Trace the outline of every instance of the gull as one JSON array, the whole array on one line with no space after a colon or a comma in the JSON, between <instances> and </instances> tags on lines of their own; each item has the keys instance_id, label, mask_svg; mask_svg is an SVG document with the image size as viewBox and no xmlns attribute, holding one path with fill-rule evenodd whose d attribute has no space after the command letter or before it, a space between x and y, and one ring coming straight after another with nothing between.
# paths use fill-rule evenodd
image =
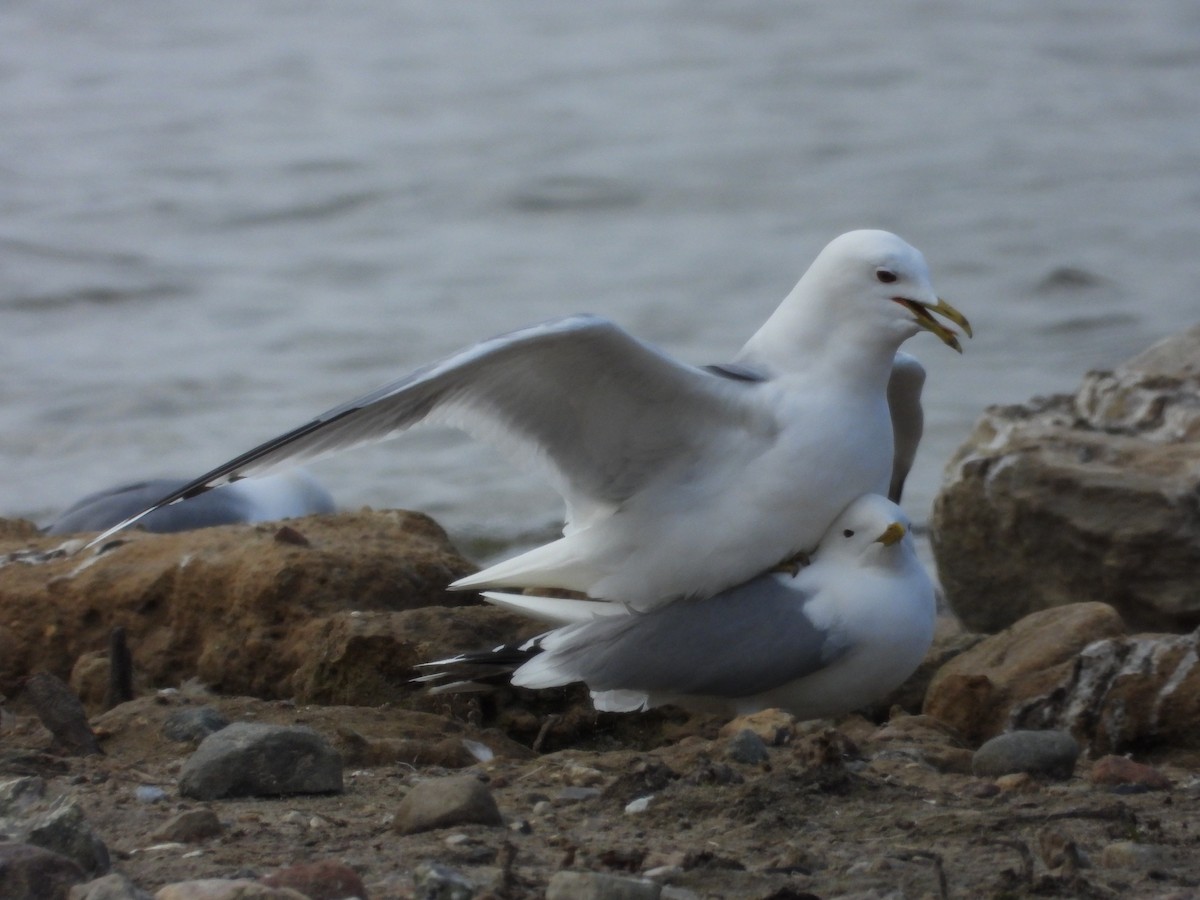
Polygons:
<instances>
[{"instance_id":1,"label":"gull","mask_svg":"<svg viewBox=\"0 0 1200 900\"><path fill-rule=\"evenodd\" d=\"M169 533L235 523L254 523L336 511L333 497L308 472L297 469L271 476L228 484L178 503L158 508L139 519L139 525L150 532ZM49 534L65 534L106 529L145 509L155 501L187 485L191 479L152 479L120 485L85 496L69 507L44 530Z\"/></svg>"},{"instance_id":2,"label":"gull","mask_svg":"<svg viewBox=\"0 0 1200 900\"><path fill-rule=\"evenodd\" d=\"M707 597L812 549L836 514L861 493L887 493L915 449L911 408L919 409L920 380L896 351L905 340L924 330L961 352L956 333L937 316L971 333L966 318L934 292L922 254L891 232L864 230L843 234L825 247L779 307L728 364L700 367L677 361L601 317L573 315L486 340L338 407L217 467L95 538L94 545L155 509L246 477L261 475L363 443L390 437L423 420L449 424L509 451L519 461L538 467L566 501L563 537L452 583L451 588L554 587L647 609L684 597ZM889 380L908 401L888 403ZM897 455L894 430L913 444ZM903 428L893 426L891 410L899 410Z\"/></svg>"},{"instance_id":3,"label":"gull","mask_svg":"<svg viewBox=\"0 0 1200 900\"><path fill-rule=\"evenodd\" d=\"M434 693L472 690L511 673L511 684L538 690L582 681L589 689L597 711L631 712L668 704L727 715L741 715L777 707L801 719L822 718L858 709L887 695L917 669L932 641L936 612L935 589L914 548L908 519L898 505L880 495L866 495L853 502L830 526L807 565L794 574L773 571L704 599L684 599L642 613L614 603L484 592L487 601L559 627L522 644L421 664L439 671L416 680L432 684L465 672L470 679L432 686Z\"/></svg>"}]
</instances>

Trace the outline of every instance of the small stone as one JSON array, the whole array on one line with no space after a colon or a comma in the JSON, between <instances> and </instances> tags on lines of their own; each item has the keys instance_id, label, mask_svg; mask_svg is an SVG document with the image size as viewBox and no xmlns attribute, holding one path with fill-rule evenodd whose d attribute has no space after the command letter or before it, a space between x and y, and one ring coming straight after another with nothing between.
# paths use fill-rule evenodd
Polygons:
<instances>
[{"instance_id":1,"label":"small stone","mask_svg":"<svg viewBox=\"0 0 1200 900\"><path fill-rule=\"evenodd\" d=\"M1108 755L1097 760L1092 766L1087 776L1093 784L1114 786L1125 785L1134 785L1150 790L1165 790L1172 787L1171 781L1158 770L1151 766L1139 763L1122 756Z\"/></svg>"},{"instance_id":2,"label":"small stone","mask_svg":"<svg viewBox=\"0 0 1200 900\"><path fill-rule=\"evenodd\" d=\"M1106 845L1102 850L1100 856L1100 865L1104 868L1132 868L1147 869L1155 867L1160 861L1160 855L1157 849L1153 846L1130 841L1120 841Z\"/></svg>"},{"instance_id":3,"label":"small stone","mask_svg":"<svg viewBox=\"0 0 1200 900\"><path fill-rule=\"evenodd\" d=\"M356 871L337 861L325 860L312 863L298 864L284 868L261 879L262 884L272 887L293 889L311 900L344 900L348 898L367 899L367 893L364 883Z\"/></svg>"},{"instance_id":4,"label":"small stone","mask_svg":"<svg viewBox=\"0 0 1200 900\"><path fill-rule=\"evenodd\" d=\"M60 799L48 810L20 823L18 839L70 858L88 875L98 875L106 873L110 866L110 857L106 846L94 833L85 819L81 808L72 799Z\"/></svg>"},{"instance_id":5,"label":"small stone","mask_svg":"<svg viewBox=\"0 0 1200 900\"><path fill-rule=\"evenodd\" d=\"M271 887L256 881L242 878L228 879L213 878L179 882L162 887L154 896L155 900L310 900L303 894L288 887Z\"/></svg>"},{"instance_id":6,"label":"small stone","mask_svg":"<svg viewBox=\"0 0 1200 900\"><path fill-rule=\"evenodd\" d=\"M993 777L1021 772L1061 779L1069 778L1073 771L1080 747L1069 733L1061 731L1014 731L991 739L982 745L972 758L972 772L978 776Z\"/></svg>"},{"instance_id":7,"label":"small stone","mask_svg":"<svg viewBox=\"0 0 1200 900\"><path fill-rule=\"evenodd\" d=\"M503 826L503 820L494 798L487 786L472 776L450 776L422 781L410 790L398 807L394 826L401 834L411 834L436 829L468 824Z\"/></svg>"},{"instance_id":8,"label":"small stone","mask_svg":"<svg viewBox=\"0 0 1200 900\"><path fill-rule=\"evenodd\" d=\"M628 803L624 808L624 813L630 815L638 814L644 812L649 808L652 801L652 796L645 796L634 800Z\"/></svg>"},{"instance_id":9,"label":"small stone","mask_svg":"<svg viewBox=\"0 0 1200 900\"><path fill-rule=\"evenodd\" d=\"M413 873L416 896L424 900L470 900L476 895L476 887L473 882L461 873L442 865L430 862L425 862L418 866Z\"/></svg>"},{"instance_id":10,"label":"small stone","mask_svg":"<svg viewBox=\"0 0 1200 900\"><path fill-rule=\"evenodd\" d=\"M8 900L48 900L52 898L65 898L71 886L84 882L87 876L75 862L57 853L38 847L23 843L0 842L0 896Z\"/></svg>"},{"instance_id":11,"label":"small stone","mask_svg":"<svg viewBox=\"0 0 1200 900\"><path fill-rule=\"evenodd\" d=\"M1030 774L1023 772L1019 772L1000 776L995 779L995 785L1001 793L1022 793L1037 791L1037 783Z\"/></svg>"},{"instance_id":12,"label":"small stone","mask_svg":"<svg viewBox=\"0 0 1200 900\"><path fill-rule=\"evenodd\" d=\"M66 900L153 900L152 895L140 889L124 875L114 872L97 879L71 887Z\"/></svg>"},{"instance_id":13,"label":"small stone","mask_svg":"<svg viewBox=\"0 0 1200 900\"><path fill-rule=\"evenodd\" d=\"M760 736L753 730L746 728L738 732L729 742L726 749L727 756L733 761L749 765L759 765L769 760L769 755L766 744Z\"/></svg>"},{"instance_id":14,"label":"small stone","mask_svg":"<svg viewBox=\"0 0 1200 900\"><path fill-rule=\"evenodd\" d=\"M40 776L27 776L0 782L0 816L23 814L44 799L46 787L45 782Z\"/></svg>"},{"instance_id":15,"label":"small stone","mask_svg":"<svg viewBox=\"0 0 1200 900\"><path fill-rule=\"evenodd\" d=\"M652 881L591 872L559 871L552 876L547 887L545 900L659 900L662 893L662 885Z\"/></svg>"},{"instance_id":16,"label":"small stone","mask_svg":"<svg viewBox=\"0 0 1200 900\"><path fill-rule=\"evenodd\" d=\"M179 788L182 795L196 799L209 800L229 797L341 792L343 786L341 757L321 735L307 727L238 722L205 738L180 771Z\"/></svg>"},{"instance_id":17,"label":"small stone","mask_svg":"<svg viewBox=\"0 0 1200 900\"><path fill-rule=\"evenodd\" d=\"M209 809L195 809L178 814L153 834L154 840L187 843L195 843L221 834L223 827L215 812Z\"/></svg>"},{"instance_id":18,"label":"small stone","mask_svg":"<svg viewBox=\"0 0 1200 900\"><path fill-rule=\"evenodd\" d=\"M791 740L796 732L796 717L779 709L769 709L738 717L725 724L720 731L721 737L734 737L743 730L750 730L759 736L767 746L781 746Z\"/></svg>"},{"instance_id":19,"label":"small stone","mask_svg":"<svg viewBox=\"0 0 1200 900\"><path fill-rule=\"evenodd\" d=\"M162 736L168 740L179 742L199 743L205 738L229 725L230 721L212 706L201 706L180 708L170 713L165 719L162 726Z\"/></svg>"},{"instance_id":20,"label":"small stone","mask_svg":"<svg viewBox=\"0 0 1200 900\"><path fill-rule=\"evenodd\" d=\"M597 798L602 795L602 789L590 787L566 786L560 789L555 799L563 803L575 803Z\"/></svg>"},{"instance_id":21,"label":"small stone","mask_svg":"<svg viewBox=\"0 0 1200 900\"><path fill-rule=\"evenodd\" d=\"M135 798L142 803L153 803L166 801L168 797L167 793L160 787L153 785L139 785L135 790Z\"/></svg>"}]
</instances>

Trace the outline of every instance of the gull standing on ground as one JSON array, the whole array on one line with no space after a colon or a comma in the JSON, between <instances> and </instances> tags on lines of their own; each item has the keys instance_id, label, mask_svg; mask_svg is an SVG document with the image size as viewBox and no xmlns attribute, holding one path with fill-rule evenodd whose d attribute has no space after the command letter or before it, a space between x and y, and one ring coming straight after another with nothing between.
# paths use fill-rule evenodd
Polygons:
<instances>
[{"instance_id":1,"label":"gull standing on ground","mask_svg":"<svg viewBox=\"0 0 1200 900\"><path fill-rule=\"evenodd\" d=\"M885 696L915 671L932 642L936 612L935 589L914 548L908 519L899 507L880 495L866 495L853 502L831 525L813 555L811 563L795 574L769 573L705 599L684 599L643 613L612 603L484 592L488 602L561 626L520 646L507 646L421 665L440 670L417 680L429 684L464 675L468 680L433 686L432 692L466 691L510 673L513 685L537 689L582 682L590 689L597 710L627 712L671 704L733 716L779 707L804 720L856 710Z\"/></svg>"},{"instance_id":2,"label":"gull standing on ground","mask_svg":"<svg viewBox=\"0 0 1200 900\"><path fill-rule=\"evenodd\" d=\"M562 588L646 610L681 597L707 597L814 548L829 524L850 501L865 493L888 493L897 459L887 391L900 344L924 329L959 351L956 333L934 317L938 314L971 334L966 318L935 294L924 258L916 249L888 231L863 230L843 234L825 247L781 305L728 364L701 368L676 361L603 319L584 315L556 320L481 342L341 406L218 467L149 507L146 512L242 478L265 474L365 442L387 438L423 420L453 425L511 451L518 461L537 463L566 502L564 537L453 583L453 588L516 587ZM139 513L92 541L93 545L140 518Z\"/></svg>"}]
</instances>

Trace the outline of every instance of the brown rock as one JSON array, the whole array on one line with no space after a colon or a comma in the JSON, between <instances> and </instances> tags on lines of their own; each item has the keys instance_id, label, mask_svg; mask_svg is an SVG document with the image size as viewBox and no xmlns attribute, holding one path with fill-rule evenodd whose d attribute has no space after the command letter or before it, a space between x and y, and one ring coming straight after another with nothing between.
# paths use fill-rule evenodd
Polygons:
<instances>
[{"instance_id":1,"label":"brown rock","mask_svg":"<svg viewBox=\"0 0 1200 900\"><path fill-rule=\"evenodd\" d=\"M1154 767L1139 763L1125 757L1113 755L1107 755L1097 760L1091 767L1087 777L1093 784L1104 785L1136 785L1152 790L1166 790L1172 786L1171 781Z\"/></svg>"},{"instance_id":2,"label":"brown rock","mask_svg":"<svg viewBox=\"0 0 1200 900\"><path fill-rule=\"evenodd\" d=\"M1200 332L1200 326L1156 345L1112 372L1088 374L1076 395L1037 399L1026 405L990 408L947 467L946 482L934 506L930 531L940 579L950 606L970 630L994 632L1035 611L1087 599L1110 603L1134 628L1180 632L1200 626L1200 592L1196 592L1194 573L1200 569L1200 514L1196 491L1195 446L1200 434Z\"/></svg>"},{"instance_id":3,"label":"brown rock","mask_svg":"<svg viewBox=\"0 0 1200 900\"><path fill-rule=\"evenodd\" d=\"M297 891L311 900L344 900L348 898L368 899L367 890L360 876L352 869L339 862L327 860L290 866L261 879L263 884L273 887L286 887Z\"/></svg>"},{"instance_id":4,"label":"brown rock","mask_svg":"<svg viewBox=\"0 0 1200 900\"><path fill-rule=\"evenodd\" d=\"M1034 613L999 634L990 637L950 661L934 676L926 696L924 712L955 728L968 742L977 743L1010 729L1063 727L1055 721L1036 722L1013 715L1031 699L1052 693L1071 675L1078 655L1088 644L1124 632L1122 621L1111 607L1098 603L1084 603Z\"/></svg>"},{"instance_id":5,"label":"brown rock","mask_svg":"<svg viewBox=\"0 0 1200 900\"><path fill-rule=\"evenodd\" d=\"M287 887L273 887L248 879L227 879L214 878L178 882L164 886L154 896L156 900L308 900L303 893Z\"/></svg>"},{"instance_id":6,"label":"brown rock","mask_svg":"<svg viewBox=\"0 0 1200 900\"><path fill-rule=\"evenodd\" d=\"M273 697L291 693L291 676L311 655L312 621L356 610L391 612L431 605L456 606L474 602L472 595L445 591L446 584L474 568L455 551L440 528L425 516L401 511L361 512L301 519L292 524L306 536L308 547L276 540L277 525L236 525L163 536L132 531L99 549L81 549L80 542L34 535L12 525L0 529L0 563L18 558L24 561L0 566L0 693L14 694L17 681L39 667L65 678L80 654L105 647L112 627L123 626L140 671L153 683L177 684L193 675L221 691Z\"/></svg>"},{"instance_id":7,"label":"brown rock","mask_svg":"<svg viewBox=\"0 0 1200 900\"><path fill-rule=\"evenodd\" d=\"M70 859L45 849L27 844L0 841L0 896L8 900L65 900L71 887L88 880L83 870Z\"/></svg>"},{"instance_id":8,"label":"brown rock","mask_svg":"<svg viewBox=\"0 0 1200 900\"><path fill-rule=\"evenodd\" d=\"M491 791L479 780L471 776L451 776L422 781L416 784L400 803L395 820L395 829L405 835L442 828L471 824L498 826L504 823Z\"/></svg>"},{"instance_id":9,"label":"brown rock","mask_svg":"<svg viewBox=\"0 0 1200 900\"><path fill-rule=\"evenodd\" d=\"M744 730L748 730L759 736L767 746L780 746L788 742L795 736L797 720L794 716L780 709L769 709L737 717L722 726L719 733L723 737L732 738Z\"/></svg>"},{"instance_id":10,"label":"brown rock","mask_svg":"<svg viewBox=\"0 0 1200 900\"><path fill-rule=\"evenodd\" d=\"M155 840L186 843L194 843L222 834L223 827L216 813L210 809L204 808L182 812L174 817L154 833Z\"/></svg>"}]
</instances>

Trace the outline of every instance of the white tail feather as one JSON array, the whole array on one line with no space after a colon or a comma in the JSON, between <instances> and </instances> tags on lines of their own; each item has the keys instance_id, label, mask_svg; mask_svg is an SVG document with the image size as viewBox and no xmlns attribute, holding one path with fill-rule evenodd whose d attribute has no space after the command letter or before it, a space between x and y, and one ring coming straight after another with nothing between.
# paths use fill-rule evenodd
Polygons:
<instances>
[{"instance_id":1,"label":"white tail feather","mask_svg":"<svg viewBox=\"0 0 1200 900\"><path fill-rule=\"evenodd\" d=\"M487 591L482 594L483 598L490 603L536 620L559 626L585 622L599 616L628 614L626 608L619 604L604 601L558 598Z\"/></svg>"}]
</instances>

